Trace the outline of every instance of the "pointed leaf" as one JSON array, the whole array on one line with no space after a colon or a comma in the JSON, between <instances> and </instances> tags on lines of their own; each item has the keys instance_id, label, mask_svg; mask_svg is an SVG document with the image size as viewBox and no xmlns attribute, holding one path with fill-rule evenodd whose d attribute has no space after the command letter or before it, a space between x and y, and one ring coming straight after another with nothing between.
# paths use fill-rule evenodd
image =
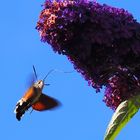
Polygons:
<instances>
[{"instance_id":1,"label":"pointed leaf","mask_svg":"<svg viewBox=\"0 0 140 140\"><path fill-rule=\"evenodd\" d=\"M104 140L114 140L124 126L129 122L132 117L136 114L140 107L140 96L136 96L134 97L122 102L118 107L113 115L111 120L107 128L106 134L105 135Z\"/></svg>"}]
</instances>

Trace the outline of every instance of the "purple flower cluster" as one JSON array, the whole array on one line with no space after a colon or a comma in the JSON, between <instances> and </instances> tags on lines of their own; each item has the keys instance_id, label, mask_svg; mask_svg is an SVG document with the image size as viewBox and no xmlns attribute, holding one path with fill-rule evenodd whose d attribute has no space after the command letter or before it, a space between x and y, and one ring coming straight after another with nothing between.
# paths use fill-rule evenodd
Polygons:
<instances>
[{"instance_id":1,"label":"purple flower cluster","mask_svg":"<svg viewBox=\"0 0 140 140\"><path fill-rule=\"evenodd\" d=\"M102 86L106 86L106 88L104 100L108 106L114 109L123 101L135 95L136 88L139 89L136 84L140 79L140 24L134 19L132 15L123 9L116 8L105 5L101 5L95 2L88 2L83 0L79 1L74 0L68 1L69 0L60 1L51 1L47 0L44 5L44 9L42 11L38 22L36 27L39 32L41 37L41 41L49 43L52 47L54 51L60 54L67 55L68 59L73 63L76 70L81 73L84 77L89 83L91 85L99 91ZM133 79L135 76L135 80Z\"/></svg>"},{"instance_id":2,"label":"purple flower cluster","mask_svg":"<svg viewBox=\"0 0 140 140\"><path fill-rule=\"evenodd\" d=\"M118 68L118 71L112 75L113 76L108 79L108 83L106 87L105 93L104 100L107 106L111 107L114 111L116 109L119 104L123 101L136 95L137 95L140 87L140 85L139 81L136 76L131 74L132 73L127 70L129 69L126 69Z\"/></svg>"}]
</instances>

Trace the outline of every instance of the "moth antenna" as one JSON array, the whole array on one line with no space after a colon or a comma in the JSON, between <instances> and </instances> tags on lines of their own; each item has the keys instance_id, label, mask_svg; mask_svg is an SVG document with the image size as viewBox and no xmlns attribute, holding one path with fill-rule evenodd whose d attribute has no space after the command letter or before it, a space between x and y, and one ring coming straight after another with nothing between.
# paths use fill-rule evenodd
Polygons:
<instances>
[{"instance_id":1,"label":"moth antenna","mask_svg":"<svg viewBox=\"0 0 140 140\"><path fill-rule=\"evenodd\" d=\"M33 70L35 75L36 81L38 79L35 67L33 64Z\"/></svg>"},{"instance_id":2,"label":"moth antenna","mask_svg":"<svg viewBox=\"0 0 140 140\"><path fill-rule=\"evenodd\" d=\"M49 71L45 77L44 76L43 82L45 82L45 79L55 70L53 69Z\"/></svg>"}]
</instances>

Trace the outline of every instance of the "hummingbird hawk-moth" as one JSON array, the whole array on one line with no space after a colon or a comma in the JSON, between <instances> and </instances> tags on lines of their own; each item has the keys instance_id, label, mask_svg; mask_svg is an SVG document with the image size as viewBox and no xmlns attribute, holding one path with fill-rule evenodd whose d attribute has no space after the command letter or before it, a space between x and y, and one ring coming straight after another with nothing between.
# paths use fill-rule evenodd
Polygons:
<instances>
[{"instance_id":1,"label":"hummingbird hawk-moth","mask_svg":"<svg viewBox=\"0 0 140 140\"><path fill-rule=\"evenodd\" d=\"M20 121L23 114L24 114L31 106L33 110L42 111L46 110L50 110L58 106L59 106L59 102L55 99L49 96L44 94L43 92L42 94L43 87L49 84L46 84L44 83L46 78L51 72L51 70L44 78L43 80L38 80L32 84L28 90L26 91L24 95L17 103L14 111L16 115L17 120L19 120ZM34 73L37 80L37 76L36 71L34 65L33 67Z\"/></svg>"}]
</instances>

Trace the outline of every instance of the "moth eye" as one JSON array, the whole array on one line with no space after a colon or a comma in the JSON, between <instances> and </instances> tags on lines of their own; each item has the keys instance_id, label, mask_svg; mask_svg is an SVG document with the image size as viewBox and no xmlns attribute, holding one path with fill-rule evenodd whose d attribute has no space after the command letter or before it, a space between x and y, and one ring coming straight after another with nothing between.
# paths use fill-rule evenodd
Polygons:
<instances>
[{"instance_id":1,"label":"moth eye","mask_svg":"<svg viewBox=\"0 0 140 140\"><path fill-rule=\"evenodd\" d=\"M41 81L39 81L38 84L41 84Z\"/></svg>"}]
</instances>

